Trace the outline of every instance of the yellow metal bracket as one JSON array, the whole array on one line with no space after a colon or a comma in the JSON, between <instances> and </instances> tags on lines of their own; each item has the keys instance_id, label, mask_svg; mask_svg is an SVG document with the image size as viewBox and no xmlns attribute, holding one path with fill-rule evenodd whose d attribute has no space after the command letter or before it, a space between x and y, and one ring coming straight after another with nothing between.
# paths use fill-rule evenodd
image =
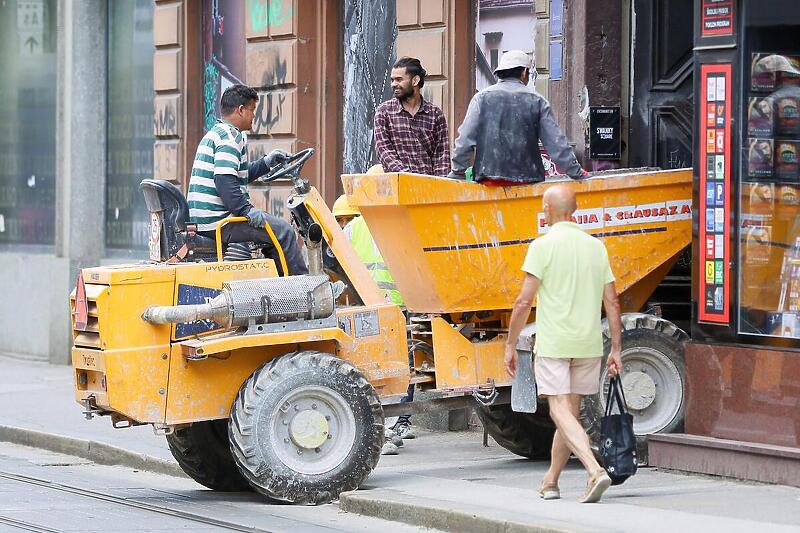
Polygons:
<instances>
[{"instance_id":1,"label":"yellow metal bracket","mask_svg":"<svg viewBox=\"0 0 800 533\"><path fill-rule=\"evenodd\" d=\"M354 340L338 327L333 327L314 330L309 330L278 332L259 334L235 334L227 333L183 341L178 343L184 357L190 360L200 360L212 355L244 348L283 345L327 341L334 341L345 346L350 346Z\"/></svg>"},{"instance_id":2,"label":"yellow metal bracket","mask_svg":"<svg viewBox=\"0 0 800 533\"><path fill-rule=\"evenodd\" d=\"M231 217L221 220L217 225L215 232L217 260L219 262L223 262L221 231L224 226L230 223L244 222L248 222L247 217ZM288 276L288 270L284 252L273 231L267 222L265 225L265 229L271 240L273 245L277 251L284 276Z\"/></svg>"}]
</instances>

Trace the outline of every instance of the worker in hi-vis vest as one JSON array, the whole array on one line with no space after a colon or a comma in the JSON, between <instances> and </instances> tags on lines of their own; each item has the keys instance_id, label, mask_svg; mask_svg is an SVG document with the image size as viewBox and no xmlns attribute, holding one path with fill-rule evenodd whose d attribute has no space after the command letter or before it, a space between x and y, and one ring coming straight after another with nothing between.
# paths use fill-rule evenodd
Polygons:
<instances>
[{"instance_id":1,"label":"worker in hi-vis vest","mask_svg":"<svg viewBox=\"0 0 800 533\"><path fill-rule=\"evenodd\" d=\"M371 235L363 217L357 216L345 226L344 232L360 259L365 265L380 289L388 293L390 301L404 308L404 302L395 284Z\"/></svg>"},{"instance_id":2,"label":"worker in hi-vis vest","mask_svg":"<svg viewBox=\"0 0 800 533\"><path fill-rule=\"evenodd\" d=\"M360 216L360 211L356 208L350 205L345 195L341 195L334 203L332 211L335 218L339 225L343 229L352 220L356 217Z\"/></svg>"},{"instance_id":3,"label":"worker in hi-vis vest","mask_svg":"<svg viewBox=\"0 0 800 533\"><path fill-rule=\"evenodd\" d=\"M345 195L341 195L334 204L333 213L338 222L344 226L344 232L360 259L365 265L381 290L385 292L392 303L404 308L404 302L396 286L370 233L365 221L356 207L350 205ZM405 415L397 418L396 422L391 419L386 419L385 442L381 450L382 455L396 455L399 451L399 446L403 446L403 439L412 439L416 436L411 426L410 416ZM400 402L409 402L413 400L414 386L410 384L406 395ZM409 351L409 366L413 365L413 354Z\"/></svg>"}]
</instances>

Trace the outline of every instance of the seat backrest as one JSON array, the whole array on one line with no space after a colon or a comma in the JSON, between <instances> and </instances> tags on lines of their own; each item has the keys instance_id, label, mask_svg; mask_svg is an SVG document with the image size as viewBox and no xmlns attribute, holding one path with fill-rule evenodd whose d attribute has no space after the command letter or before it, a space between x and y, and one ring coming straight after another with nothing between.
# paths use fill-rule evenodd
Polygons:
<instances>
[{"instance_id":1,"label":"seat backrest","mask_svg":"<svg viewBox=\"0 0 800 533\"><path fill-rule=\"evenodd\" d=\"M165 260L175 255L185 242L186 225L189 220L189 210L187 201L181 191L172 183L166 180L148 179L143 179L139 187L143 194L148 210L152 213L160 213L161 223L161 259Z\"/></svg>"},{"instance_id":2,"label":"seat backrest","mask_svg":"<svg viewBox=\"0 0 800 533\"><path fill-rule=\"evenodd\" d=\"M185 231L186 224L189 219L189 211L188 204L183 194L177 186L170 182L165 180L151 179L143 179L140 184L140 189L144 195L146 204L150 212L163 211L164 213L165 222L175 227L176 231Z\"/></svg>"}]
</instances>

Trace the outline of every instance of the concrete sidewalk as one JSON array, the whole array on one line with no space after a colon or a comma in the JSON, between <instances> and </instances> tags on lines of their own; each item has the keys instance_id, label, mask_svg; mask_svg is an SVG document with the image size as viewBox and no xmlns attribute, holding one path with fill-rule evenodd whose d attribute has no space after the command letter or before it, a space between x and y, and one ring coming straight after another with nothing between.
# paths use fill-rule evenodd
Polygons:
<instances>
[{"instance_id":1,"label":"concrete sidewalk","mask_svg":"<svg viewBox=\"0 0 800 533\"><path fill-rule=\"evenodd\" d=\"M113 429L109 417L98 417L87 421L82 413L82 408L74 399L72 367L0 356L0 440L47 449L57 452L86 458L101 464L118 464L175 475L183 475L168 448L164 437L155 435L150 426L140 426L123 429Z\"/></svg>"},{"instance_id":2,"label":"concrete sidewalk","mask_svg":"<svg viewBox=\"0 0 800 533\"><path fill-rule=\"evenodd\" d=\"M418 439L407 441L399 456L385 456L361 490L343 495L339 504L343 510L448 531L492 532L541 531L674 531L678 530L731 531L800 531L800 488L745 483L644 469L622 486L612 487L599 505L577 504L587 478L578 464L571 464L561 480L562 501L543 502L535 491L548 465L517 458L490 440L489 448L482 447L480 432L442 433L423 432ZM72 368L0 357L0 439L84 457L100 463L116 464L175 475L182 475L163 438L154 434L149 426L115 430L107 417L86 421L73 397Z\"/></svg>"}]
</instances>

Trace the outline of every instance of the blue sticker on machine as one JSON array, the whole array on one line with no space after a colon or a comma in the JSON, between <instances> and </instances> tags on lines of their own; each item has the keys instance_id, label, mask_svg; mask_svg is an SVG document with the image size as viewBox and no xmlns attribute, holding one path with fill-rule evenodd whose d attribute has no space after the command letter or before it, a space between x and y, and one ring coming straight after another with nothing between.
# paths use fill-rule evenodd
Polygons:
<instances>
[{"instance_id":1,"label":"blue sticker on machine","mask_svg":"<svg viewBox=\"0 0 800 533\"><path fill-rule=\"evenodd\" d=\"M221 293L220 289L180 284L178 287L178 297L177 301L178 305L201 304L206 303ZM210 320L201 320L188 323L184 323L176 324L175 333L175 338L179 339L217 330L224 329L224 326Z\"/></svg>"},{"instance_id":2,"label":"blue sticker on machine","mask_svg":"<svg viewBox=\"0 0 800 533\"><path fill-rule=\"evenodd\" d=\"M338 323L338 327L348 335L352 335L352 331L351 320L349 316L345 315L339 316L337 318Z\"/></svg>"}]
</instances>

